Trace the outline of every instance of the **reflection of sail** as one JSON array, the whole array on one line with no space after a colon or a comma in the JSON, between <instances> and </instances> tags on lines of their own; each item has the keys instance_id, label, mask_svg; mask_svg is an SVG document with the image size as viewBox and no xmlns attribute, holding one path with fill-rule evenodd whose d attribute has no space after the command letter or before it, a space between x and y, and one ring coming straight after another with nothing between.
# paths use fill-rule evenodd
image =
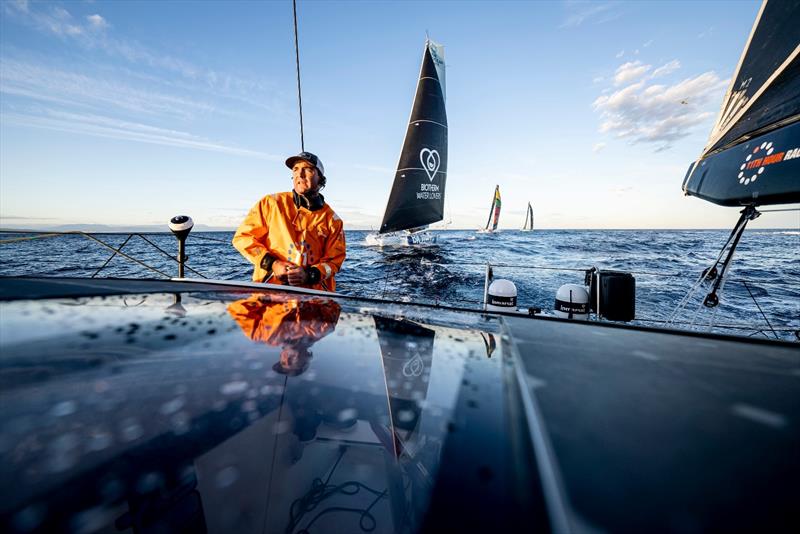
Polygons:
<instances>
[{"instance_id":1,"label":"reflection of sail","mask_svg":"<svg viewBox=\"0 0 800 534\"><path fill-rule=\"evenodd\" d=\"M373 316L380 346L387 389L391 420L395 433L396 439L408 440L418 426L421 413L420 403L426 398L431 368L435 331L410 321L392 319L379 316Z\"/></svg>"},{"instance_id":2,"label":"reflection of sail","mask_svg":"<svg viewBox=\"0 0 800 534\"><path fill-rule=\"evenodd\" d=\"M491 358L492 354L496 349L496 341L492 333L484 332L479 332L485 344L487 357Z\"/></svg>"}]
</instances>

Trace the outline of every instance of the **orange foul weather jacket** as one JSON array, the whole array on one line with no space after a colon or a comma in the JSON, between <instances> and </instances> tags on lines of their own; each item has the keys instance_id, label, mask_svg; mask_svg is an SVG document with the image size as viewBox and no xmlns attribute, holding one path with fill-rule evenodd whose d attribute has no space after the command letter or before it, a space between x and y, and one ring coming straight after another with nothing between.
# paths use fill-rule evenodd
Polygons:
<instances>
[{"instance_id":1,"label":"orange foul weather jacket","mask_svg":"<svg viewBox=\"0 0 800 534\"><path fill-rule=\"evenodd\" d=\"M268 282L280 285L284 284L262 266L262 260L267 254L277 260L286 261L305 268L314 267L320 272L320 281L308 287L329 291L335 291L335 275L340 269L345 257L345 239L342 221L326 203L319 209L313 211L295 204L292 191L265 196L255 204L237 230L232 242L235 248L254 265L252 279L256 282Z\"/></svg>"}]
</instances>

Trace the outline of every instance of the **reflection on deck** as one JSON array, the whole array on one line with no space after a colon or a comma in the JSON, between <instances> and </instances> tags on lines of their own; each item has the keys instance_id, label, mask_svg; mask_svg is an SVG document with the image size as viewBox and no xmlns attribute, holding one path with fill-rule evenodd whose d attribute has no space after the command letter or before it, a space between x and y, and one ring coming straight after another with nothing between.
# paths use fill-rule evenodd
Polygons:
<instances>
[{"instance_id":1,"label":"reflection on deck","mask_svg":"<svg viewBox=\"0 0 800 534\"><path fill-rule=\"evenodd\" d=\"M441 460L450 436L467 428L455 413L458 406L471 406L469 395L489 395L492 417L504 413L502 346L488 360L480 327L496 328L496 319L477 318L472 325L447 327L346 306L332 299L274 294L247 297L186 295L180 301L187 314L177 317L165 310L175 302L170 294L154 294L137 297L108 297L3 303L3 335L0 379L10 386L0 393L1 510L3 531L91 531L292 532L414 532L422 527L434 495ZM497 474L485 483L487 493L498 490L492 484L505 484L503 460L492 459L474 479ZM475 387L471 394L461 391L464 380Z\"/></svg>"}]
</instances>

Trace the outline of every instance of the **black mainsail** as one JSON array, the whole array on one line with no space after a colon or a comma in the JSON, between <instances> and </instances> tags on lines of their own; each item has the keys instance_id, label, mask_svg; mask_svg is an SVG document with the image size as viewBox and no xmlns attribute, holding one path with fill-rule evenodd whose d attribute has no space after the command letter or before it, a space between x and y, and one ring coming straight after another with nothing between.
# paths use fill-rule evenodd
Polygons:
<instances>
[{"instance_id":1,"label":"black mainsail","mask_svg":"<svg viewBox=\"0 0 800 534\"><path fill-rule=\"evenodd\" d=\"M420 228L443 219L446 177L447 173L447 120L445 106L445 68L443 46L426 39L414 102L392 188L379 232L383 233Z\"/></svg>"},{"instance_id":2,"label":"black mainsail","mask_svg":"<svg viewBox=\"0 0 800 534\"><path fill-rule=\"evenodd\" d=\"M765 0L761 7L709 140L699 159L691 165L683 184L683 192L714 203L727 206L780 204L800 201L800 0Z\"/></svg>"},{"instance_id":3,"label":"black mainsail","mask_svg":"<svg viewBox=\"0 0 800 534\"><path fill-rule=\"evenodd\" d=\"M529 231L533 230L533 211L530 202L528 202L525 222L522 230Z\"/></svg>"}]
</instances>

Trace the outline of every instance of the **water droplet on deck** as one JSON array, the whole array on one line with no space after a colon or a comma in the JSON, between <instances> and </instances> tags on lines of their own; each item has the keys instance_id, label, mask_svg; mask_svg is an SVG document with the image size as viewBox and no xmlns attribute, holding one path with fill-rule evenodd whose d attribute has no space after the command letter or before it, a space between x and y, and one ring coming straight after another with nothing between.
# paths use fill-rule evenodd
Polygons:
<instances>
[{"instance_id":1,"label":"water droplet on deck","mask_svg":"<svg viewBox=\"0 0 800 534\"><path fill-rule=\"evenodd\" d=\"M344 422L351 421L357 419L358 413L355 408L348 408L340 411L337 415L337 420L340 422Z\"/></svg>"},{"instance_id":2,"label":"water droplet on deck","mask_svg":"<svg viewBox=\"0 0 800 534\"><path fill-rule=\"evenodd\" d=\"M248 382L244 381L234 381L224 384L220 389L221 393L227 395L233 395L240 394L247 390L248 386Z\"/></svg>"},{"instance_id":3,"label":"water droplet on deck","mask_svg":"<svg viewBox=\"0 0 800 534\"><path fill-rule=\"evenodd\" d=\"M284 434L290 429L290 425L288 421L277 421L273 426L273 434L278 435Z\"/></svg>"},{"instance_id":4,"label":"water droplet on deck","mask_svg":"<svg viewBox=\"0 0 800 534\"><path fill-rule=\"evenodd\" d=\"M220 470L217 474L215 478L216 486L221 489L229 487L237 481L239 477L239 473L237 468L233 466L229 466Z\"/></svg>"},{"instance_id":5,"label":"water droplet on deck","mask_svg":"<svg viewBox=\"0 0 800 534\"><path fill-rule=\"evenodd\" d=\"M120 424L120 429L123 441L132 441L141 437L144 433L143 428L136 419L131 417L123 420Z\"/></svg>"},{"instance_id":6,"label":"water droplet on deck","mask_svg":"<svg viewBox=\"0 0 800 534\"><path fill-rule=\"evenodd\" d=\"M73 401L64 401L56 404L51 410L50 414L56 417L61 417L74 414L77 408L77 404Z\"/></svg>"},{"instance_id":7,"label":"water droplet on deck","mask_svg":"<svg viewBox=\"0 0 800 534\"><path fill-rule=\"evenodd\" d=\"M163 485L163 478L158 472L150 472L141 476L137 482L136 489L140 494L145 494L153 491L159 488Z\"/></svg>"},{"instance_id":8,"label":"water droplet on deck","mask_svg":"<svg viewBox=\"0 0 800 534\"><path fill-rule=\"evenodd\" d=\"M100 429L95 429L90 432L88 437L86 446L88 451L100 451L110 446L113 441L112 435L107 431Z\"/></svg>"},{"instance_id":9,"label":"water droplet on deck","mask_svg":"<svg viewBox=\"0 0 800 534\"><path fill-rule=\"evenodd\" d=\"M180 410L184 406L185 402L184 398L180 397L177 397L161 405L160 412L164 415L169 415L174 413Z\"/></svg>"},{"instance_id":10,"label":"water droplet on deck","mask_svg":"<svg viewBox=\"0 0 800 534\"><path fill-rule=\"evenodd\" d=\"M403 423L407 423L413 421L416 417L414 412L410 410L399 410L396 415L398 421Z\"/></svg>"},{"instance_id":11,"label":"water droplet on deck","mask_svg":"<svg viewBox=\"0 0 800 534\"><path fill-rule=\"evenodd\" d=\"M175 414L170 420L171 427L174 434L178 435L186 433L190 430L190 418L187 413L182 411Z\"/></svg>"}]
</instances>

